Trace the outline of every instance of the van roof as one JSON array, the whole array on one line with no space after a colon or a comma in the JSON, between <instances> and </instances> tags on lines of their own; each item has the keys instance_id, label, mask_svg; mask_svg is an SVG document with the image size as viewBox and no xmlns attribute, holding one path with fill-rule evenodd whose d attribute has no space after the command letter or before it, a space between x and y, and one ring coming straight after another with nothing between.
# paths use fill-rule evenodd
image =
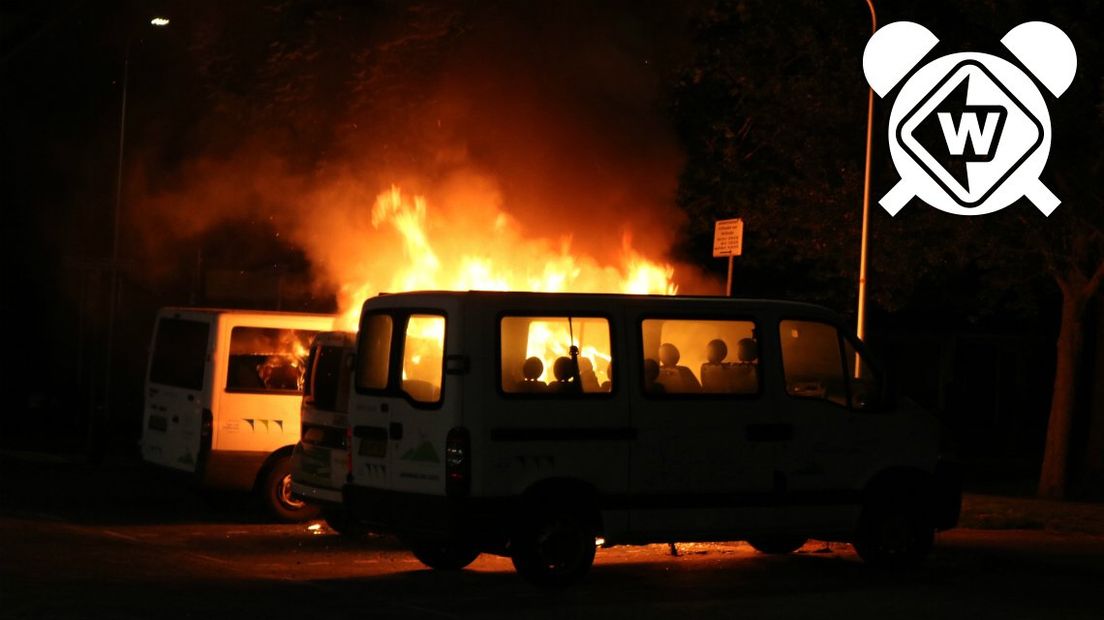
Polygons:
<instances>
[{"instance_id":1,"label":"van roof","mask_svg":"<svg viewBox=\"0 0 1104 620\"><path fill-rule=\"evenodd\" d=\"M331 314L309 313L263 310L225 308L170 306L159 309L159 315L166 315L176 313L187 313L221 315L227 314L242 315L254 315L280 317L280 316L295 317L309 317L333 319L336 315Z\"/></svg>"},{"instance_id":2,"label":"van roof","mask_svg":"<svg viewBox=\"0 0 1104 620\"><path fill-rule=\"evenodd\" d=\"M497 298L514 299L521 301L534 301L552 297L560 300L635 301L646 301L669 305L690 302L722 306L737 306L745 308L767 308L782 311L800 311L814 314L838 316L836 312L824 306L798 301L749 298L731 298L716 296L644 295L602 293L562 293L468 290L470 291L418 291L398 293L382 293L376 297L367 299L365 303L377 301L383 306L392 307L407 299L421 303L433 298L480 298L493 299Z\"/></svg>"}]
</instances>

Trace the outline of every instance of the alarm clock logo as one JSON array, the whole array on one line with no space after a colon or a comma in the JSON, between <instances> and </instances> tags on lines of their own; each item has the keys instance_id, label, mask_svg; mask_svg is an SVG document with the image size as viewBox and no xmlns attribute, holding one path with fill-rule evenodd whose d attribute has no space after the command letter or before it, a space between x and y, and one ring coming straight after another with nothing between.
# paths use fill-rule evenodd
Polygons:
<instances>
[{"instance_id":1,"label":"alarm clock logo","mask_svg":"<svg viewBox=\"0 0 1104 620\"><path fill-rule=\"evenodd\" d=\"M1027 22L1012 29L1000 41L1032 75L1003 58L983 53L962 52L939 57L916 70L900 87L889 116L889 152L901 179L879 202L893 216L915 196L938 210L959 215L979 215L995 212L1024 197L1048 217L1061 202L1039 179L1051 148L1051 124L1047 104L1032 76L1057 98L1068 88L1076 72L1076 52L1066 33L1046 22ZM892 23L876 31L866 46L863 59L864 73L873 91L884 99L938 42L937 37L921 25L905 21Z\"/></svg>"}]
</instances>

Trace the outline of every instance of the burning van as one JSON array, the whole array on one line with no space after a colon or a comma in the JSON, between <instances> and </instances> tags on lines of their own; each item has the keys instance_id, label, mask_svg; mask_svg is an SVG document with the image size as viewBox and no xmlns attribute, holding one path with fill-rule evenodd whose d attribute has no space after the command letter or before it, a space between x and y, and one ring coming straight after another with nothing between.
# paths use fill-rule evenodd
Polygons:
<instances>
[{"instance_id":1,"label":"burning van","mask_svg":"<svg viewBox=\"0 0 1104 620\"><path fill-rule=\"evenodd\" d=\"M321 506L323 516L330 527L341 534L353 534L358 529L344 515L341 490L346 480L349 454L347 446L348 422L347 416L355 348L355 335L347 332L321 332L313 339L307 364L301 413L301 437L292 454L291 469L293 497Z\"/></svg>"},{"instance_id":2,"label":"burning van","mask_svg":"<svg viewBox=\"0 0 1104 620\"><path fill-rule=\"evenodd\" d=\"M300 409L309 343L318 332L333 329L333 316L273 312L180 308L165 308L159 312L154 332L147 375L141 451L144 461L190 475L203 486L255 491L267 509L278 519L293 521L313 517L317 508L291 496L290 457L300 432Z\"/></svg>"},{"instance_id":3,"label":"burning van","mask_svg":"<svg viewBox=\"0 0 1104 620\"><path fill-rule=\"evenodd\" d=\"M521 575L538 584L561 585L580 578L592 565L597 541L608 545L677 541L745 540L763 553L790 553L811 539L852 542L863 559L896 566L921 561L932 545L935 531L955 525L960 500L952 471L940 455L937 419L909 401L893 397L877 364L832 311L808 304L719 298L479 292L427 293L383 295L363 303L349 416L352 434L349 482L343 489L346 508L370 527L395 531L422 563L438 569L461 569L483 552L508 555Z\"/></svg>"}]
</instances>

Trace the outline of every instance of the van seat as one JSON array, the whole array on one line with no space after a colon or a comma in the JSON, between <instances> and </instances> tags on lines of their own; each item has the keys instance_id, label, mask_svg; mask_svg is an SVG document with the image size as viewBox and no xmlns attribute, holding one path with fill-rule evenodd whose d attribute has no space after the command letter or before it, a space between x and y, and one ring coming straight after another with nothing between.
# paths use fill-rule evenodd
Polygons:
<instances>
[{"instance_id":1,"label":"van seat","mask_svg":"<svg viewBox=\"0 0 1104 620\"><path fill-rule=\"evenodd\" d=\"M421 380L402 380L402 390L415 400L421 402L436 402L439 397L439 389L431 383Z\"/></svg>"},{"instance_id":2,"label":"van seat","mask_svg":"<svg viewBox=\"0 0 1104 620\"><path fill-rule=\"evenodd\" d=\"M661 368L659 376L656 382L664 387L666 393L696 393L701 391L701 386L697 379L689 368L685 366L669 366Z\"/></svg>"},{"instance_id":3,"label":"van seat","mask_svg":"<svg viewBox=\"0 0 1104 620\"><path fill-rule=\"evenodd\" d=\"M702 391L708 393L729 393L733 391L731 384L731 375L730 370L725 364L717 363L704 363L701 367L701 379Z\"/></svg>"}]
</instances>

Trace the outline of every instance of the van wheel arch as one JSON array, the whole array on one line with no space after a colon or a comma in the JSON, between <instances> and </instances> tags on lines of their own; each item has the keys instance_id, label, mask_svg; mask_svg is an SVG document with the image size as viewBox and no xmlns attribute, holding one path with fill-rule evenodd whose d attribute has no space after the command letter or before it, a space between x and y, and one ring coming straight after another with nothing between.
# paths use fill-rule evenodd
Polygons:
<instances>
[{"instance_id":1,"label":"van wheel arch","mask_svg":"<svg viewBox=\"0 0 1104 620\"><path fill-rule=\"evenodd\" d=\"M588 518L588 523L596 534L601 534L603 527L601 513L598 508L598 493L594 486L582 480L571 478L550 478L531 484L520 496L519 517L534 509L550 505L564 508L569 506Z\"/></svg>"},{"instance_id":2,"label":"van wheel arch","mask_svg":"<svg viewBox=\"0 0 1104 620\"><path fill-rule=\"evenodd\" d=\"M597 503L597 493L594 487L580 480L559 478L544 480L532 485L522 494L512 527L509 547L511 560L520 576L536 585L546 587L562 587L579 580L588 572L595 558L595 537L601 533L601 519Z\"/></svg>"},{"instance_id":3,"label":"van wheel arch","mask_svg":"<svg viewBox=\"0 0 1104 620\"><path fill-rule=\"evenodd\" d=\"M934 542L935 524L935 477L931 473L912 468L891 468L878 473L868 483L862 492L862 510L851 542L859 556L871 565L893 568L903 568L917 565L928 555Z\"/></svg>"},{"instance_id":4,"label":"van wheel arch","mask_svg":"<svg viewBox=\"0 0 1104 620\"><path fill-rule=\"evenodd\" d=\"M266 458L259 470L254 483L253 493L267 513L272 517L283 522L299 522L312 519L320 515L320 507L306 502L292 502L286 495L287 487L285 478L290 475L290 461L294 447L289 445L274 451Z\"/></svg>"},{"instance_id":5,"label":"van wheel arch","mask_svg":"<svg viewBox=\"0 0 1104 620\"><path fill-rule=\"evenodd\" d=\"M924 507L930 507L930 499L933 495L935 488L935 479L933 474L920 469L905 467L894 467L880 471L870 478L863 490L861 499L864 505L882 498L908 493L915 498L923 498Z\"/></svg>"}]
</instances>

